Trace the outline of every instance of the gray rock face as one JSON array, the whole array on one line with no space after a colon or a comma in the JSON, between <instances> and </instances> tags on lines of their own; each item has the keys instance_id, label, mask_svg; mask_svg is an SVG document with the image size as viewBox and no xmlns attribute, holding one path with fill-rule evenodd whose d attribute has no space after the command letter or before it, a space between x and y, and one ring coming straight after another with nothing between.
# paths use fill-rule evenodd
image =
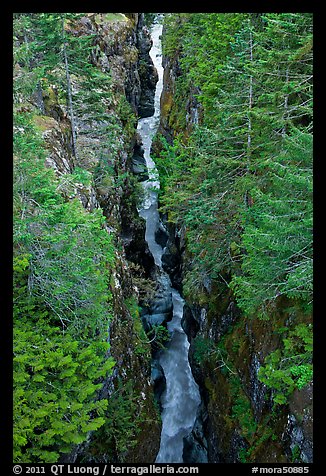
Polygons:
<instances>
[{"instance_id":1,"label":"gray rock face","mask_svg":"<svg viewBox=\"0 0 326 476\"><path fill-rule=\"evenodd\" d=\"M267 388L258 378L258 373L261 366L261 363L256 353L252 355L251 363L249 369L251 386L250 384L250 396L253 406L254 415L257 420L261 417L265 401L265 397Z\"/></svg>"},{"instance_id":2,"label":"gray rock face","mask_svg":"<svg viewBox=\"0 0 326 476\"><path fill-rule=\"evenodd\" d=\"M151 372L151 381L153 385L155 398L160 407L161 412L162 411L161 402L161 397L166 387L166 381L163 370L162 366L159 364L158 360L153 360Z\"/></svg>"},{"instance_id":3,"label":"gray rock face","mask_svg":"<svg viewBox=\"0 0 326 476\"><path fill-rule=\"evenodd\" d=\"M150 327L161 325L168 319L169 313L157 313L153 314L145 314L142 318L143 322L144 320L144 327L152 326Z\"/></svg>"},{"instance_id":4,"label":"gray rock face","mask_svg":"<svg viewBox=\"0 0 326 476\"><path fill-rule=\"evenodd\" d=\"M182 283L181 266L181 257L180 242L180 238L177 233L173 226L167 224L168 236L169 237L166 243L163 255L162 256L162 265L165 272L167 272L170 277L173 287L181 292Z\"/></svg>"},{"instance_id":5,"label":"gray rock face","mask_svg":"<svg viewBox=\"0 0 326 476\"><path fill-rule=\"evenodd\" d=\"M166 245L168 241L169 236L165 228L160 224L161 225L155 233L155 238L156 242L164 248Z\"/></svg>"},{"instance_id":6,"label":"gray rock face","mask_svg":"<svg viewBox=\"0 0 326 476\"><path fill-rule=\"evenodd\" d=\"M144 151L142 146L138 143L136 143L133 150L132 163L132 172L137 176L140 181L148 180L149 177L147 171L146 161L144 157Z\"/></svg>"},{"instance_id":7,"label":"gray rock face","mask_svg":"<svg viewBox=\"0 0 326 476\"><path fill-rule=\"evenodd\" d=\"M306 438L302 427L296 419L293 414L288 414L288 420L285 435L285 439L288 440L289 447L292 453L291 453L290 457L299 461L299 462L310 463L313 461L313 450L311 442Z\"/></svg>"},{"instance_id":8,"label":"gray rock face","mask_svg":"<svg viewBox=\"0 0 326 476\"><path fill-rule=\"evenodd\" d=\"M313 463L313 457L313 389L311 384L300 391L296 389L290 400L289 410L286 427L282 438L288 450L288 458L296 462Z\"/></svg>"},{"instance_id":9,"label":"gray rock face","mask_svg":"<svg viewBox=\"0 0 326 476\"><path fill-rule=\"evenodd\" d=\"M190 340L196 336L200 326L194 315L194 314L188 304L186 303L184 307L184 309L183 318L181 323L184 330L188 337L189 342Z\"/></svg>"},{"instance_id":10,"label":"gray rock face","mask_svg":"<svg viewBox=\"0 0 326 476\"><path fill-rule=\"evenodd\" d=\"M148 304L148 309L143 311L142 317L142 321L144 328L147 333L150 329L157 325L163 325L167 323L172 317L172 313L173 309L171 292L167 292L164 288L159 288L155 295L154 299Z\"/></svg>"},{"instance_id":11,"label":"gray rock face","mask_svg":"<svg viewBox=\"0 0 326 476\"><path fill-rule=\"evenodd\" d=\"M151 307L151 310L153 314L162 313L168 313L172 312L172 299L171 294L167 295L163 295L157 298Z\"/></svg>"}]
</instances>

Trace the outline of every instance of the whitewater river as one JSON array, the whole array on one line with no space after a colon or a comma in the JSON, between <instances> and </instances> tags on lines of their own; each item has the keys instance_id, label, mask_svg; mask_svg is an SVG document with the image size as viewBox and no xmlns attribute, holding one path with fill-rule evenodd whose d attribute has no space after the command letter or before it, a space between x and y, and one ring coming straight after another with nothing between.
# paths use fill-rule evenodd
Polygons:
<instances>
[{"instance_id":1,"label":"whitewater river","mask_svg":"<svg viewBox=\"0 0 326 476\"><path fill-rule=\"evenodd\" d=\"M158 279L166 294L172 294L173 312L173 319L167 324L171 335L171 339L167 347L160 356L159 362L163 369L166 381L166 389L161 397L162 411L162 429L160 447L155 463L183 463L183 440L191 431L195 422L197 409L200 403L200 396L198 386L194 380L188 360L189 343L186 335L181 325L181 321L183 314L184 301L178 292L173 288L169 277L162 267L162 260L163 248L155 241L155 233L159 227L160 223L157 194L160 185L156 171L155 164L150 155L151 144L159 123L160 109L160 98L163 86L163 73L160 37L162 33L162 24L155 23L151 33L153 44L150 54L159 75L159 80L156 87L155 100L155 112L153 116L138 120L138 131L142 139L145 158L148 170L149 179L143 183L146 192L143 207L139 212L146 221L146 232L145 237L158 269Z\"/></svg>"}]
</instances>

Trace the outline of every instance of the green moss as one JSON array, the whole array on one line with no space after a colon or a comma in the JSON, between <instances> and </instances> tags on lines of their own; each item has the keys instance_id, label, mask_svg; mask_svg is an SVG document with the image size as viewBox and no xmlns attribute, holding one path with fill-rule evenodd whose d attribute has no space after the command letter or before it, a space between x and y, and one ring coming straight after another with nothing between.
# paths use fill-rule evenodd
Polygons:
<instances>
[{"instance_id":1,"label":"green moss","mask_svg":"<svg viewBox=\"0 0 326 476\"><path fill-rule=\"evenodd\" d=\"M301 455L301 451L299 446L297 445L295 445L292 449L291 461L292 463L296 463L301 462L300 455Z\"/></svg>"},{"instance_id":2,"label":"green moss","mask_svg":"<svg viewBox=\"0 0 326 476\"><path fill-rule=\"evenodd\" d=\"M125 305L129 311L134 320L134 321L138 319L139 315L139 308L137 298L134 296L130 296L130 297L124 300Z\"/></svg>"},{"instance_id":3,"label":"green moss","mask_svg":"<svg viewBox=\"0 0 326 476\"><path fill-rule=\"evenodd\" d=\"M163 100L161 110L161 114L163 118L169 117L168 116L171 110L173 102L173 96L171 92L165 91L163 96Z\"/></svg>"},{"instance_id":4,"label":"green moss","mask_svg":"<svg viewBox=\"0 0 326 476\"><path fill-rule=\"evenodd\" d=\"M241 434L248 440L251 441L257 429L257 424L254 417L250 401L246 394L244 393L241 382L240 378L236 375L232 375L230 379L230 384L231 394L233 402L232 407L232 417L238 421L241 430Z\"/></svg>"},{"instance_id":5,"label":"green moss","mask_svg":"<svg viewBox=\"0 0 326 476\"><path fill-rule=\"evenodd\" d=\"M134 350L135 354L140 355L144 355L149 357L150 353L150 345L149 341L142 324L140 316L140 309L138 305L138 301L135 296L131 296L124 301L127 308L133 320L133 330L135 334L135 345Z\"/></svg>"},{"instance_id":6,"label":"green moss","mask_svg":"<svg viewBox=\"0 0 326 476\"><path fill-rule=\"evenodd\" d=\"M255 441L254 445L250 447L247 451L247 462L254 462L255 458L254 456L255 454L266 442L268 440L272 437L273 433L273 431L271 428L265 427L261 436Z\"/></svg>"},{"instance_id":7,"label":"green moss","mask_svg":"<svg viewBox=\"0 0 326 476\"><path fill-rule=\"evenodd\" d=\"M39 115L33 115L32 117L32 121L33 123L36 127L36 129L42 132L55 128L57 125L57 121L53 118L49 116Z\"/></svg>"},{"instance_id":8,"label":"green moss","mask_svg":"<svg viewBox=\"0 0 326 476\"><path fill-rule=\"evenodd\" d=\"M86 186L90 186L92 182L92 175L90 172L83 168L79 167L75 167L73 174L71 174L74 181L82 184Z\"/></svg>"},{"instance_id":9,"label":"green moss","mask_svg":"<svg viewBox=\"0 0 326 476\"><path fill-rule=\"evenodd\" d=\"M127 22L128 20L128 18L122 13L105 13L107 14L96 15L95 20L98 23L105 22L109 23L120 22Z\"/></svg>"},{"instance_id":10,"label":"green moss","mask_svg":"<svg viewBox=\"0 0 326 476\"><path fill-rule=\"evenodd\" d=\"M214 345L213 345L212 341L199 335L195 337L193 345L194 345L194 358L195 360L199 365L204 363L209 357L209 356L214 349Z\"/></svg>"}]
</instances>

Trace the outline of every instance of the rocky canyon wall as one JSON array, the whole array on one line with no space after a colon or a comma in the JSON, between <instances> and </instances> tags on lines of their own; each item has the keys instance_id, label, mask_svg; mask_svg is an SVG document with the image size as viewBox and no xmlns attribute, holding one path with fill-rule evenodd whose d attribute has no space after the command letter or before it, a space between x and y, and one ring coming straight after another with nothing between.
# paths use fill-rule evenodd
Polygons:
<instances>
[{"instance_id":1,"label":"rocky canyon wall","mask_svg":"<svg viewBox=\"0 0 326 476\"><path fill-rule=\"evenodd\" d=\"M113 297L114 317L109 327L110 352L116 363L110 380L104 383L100 398L112 399L112 395L121 395L131 405L126 410L128 421L126 429L131 432L128 437L129 443L122 451L113 440L106 441L105 429L90 433L87 441L75 447L73 452L62 457L61 462L83 462L130 461L137 463L154 462L159 447L160 433L160 419L153 398L153 388L150 377L151 350L141 325L138 308L139 300L147 294L146 288L151 288L150 274L154 263L144 239L145 226L137 211L136 181L132 172L134 151L141 148L136 130L138 116L152 115L157 74L149 54L151 39L142 13L118 14L119 18L112 19L104 14L86 14L77 22L67 27L70 34L77 36L94 35L93 47L90 53L89 62L107 76L108 80L98 86L99 101L105 108L105 116L90 120L88 108L82 104L75 107L76 140L77 158L73 153L71 122L64 104L60 103L55 84L43 84L41 92L35 100L35 104L44 114L35 116L35 124L42 133L47 145L46 166L54 169L59 178L78 170L87 176L88 180L65 181L60 190L66 200L78 198L86 210L101 208L106 218L105 226L108 233L114 233L116 238L116 264L110 285ZM82 89L81 78L71 75L73 93L77 95ZM104 147L96 128L107 128Z\"/></svg>"},{"instance_id":2,"label":"rocky canyon wall","mask_svg":"<svg viewBox=\"0 0 326 476\"><path fill-rule=\"evenodd\" d=\"M246 319L236 303L235 297L227 285L197 276L203 290L199 298L193 299L191 295L186 295L187 303L184 322L191 344L190 357L194 376L201 389L204 404L191 440L197 441L199 449L206 446L208 453L208 461L217 463L254 462L312 462L312 386L296 389L290 397L287 405L273 406L273 394L258 378L259 369L265 362L265 358L281 346L281 336L278 329L288 326L293 318L293 313L297 313L296 318L304 322L306 318L285 299L278 299L269 320ZM162 58L165 66L163 91L161 101L161 120L158 135L152 149L159 155L161 149L159 133L171 144L174 137L181 133L186 140L195 124L200 123L203 109L198 99L199 89L193 84L187 91L178 89L178 79L184 74L180 65L179 50ZM191 257L187 248L187 232L181 223L169 223L170 237L167 248L171 251L165 258L165 267L180 290L191 263Z\"/></svg>"}]
</instances>

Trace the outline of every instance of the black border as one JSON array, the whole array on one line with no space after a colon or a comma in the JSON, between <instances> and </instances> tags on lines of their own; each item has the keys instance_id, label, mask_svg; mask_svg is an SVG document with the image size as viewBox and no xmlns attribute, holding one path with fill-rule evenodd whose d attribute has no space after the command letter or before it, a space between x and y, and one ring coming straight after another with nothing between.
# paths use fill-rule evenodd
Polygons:
<instances>
[{"instance_id":1,"label":"black border","mask_svg":"<svg viewBox=\"0 0 326 476\"><path fill-rule=\"evenodd\" d=\"M321 412L323 407L322 370L323 354L322 350L323 338L322 324L325 318L321 313L322 305L321 293L324 289L322 275L321 251L326 240L322 240L323 218L321 214L325 201L322 191L324 176L320 170L322 163L326 161L324 157L324 144L319 140L323 133L322 116L323 112L321 98L323 81L321 55L325 55L322 43L323 16L320 2L286 1L262 1L222 2L183 2L169 1L159 2L155 0L152 5L148 2L124 2L118 5L95 2L90 5L86 2L65 2L64 6L56 2L52 4L40 2L14 2L6 7L2 18L0 47L1 51L2 80L1 101L1 128L2 146L1 177L6 192L0 206L2 215L2 245L1 253L3 264L2 269L1 303L3 316L0 335L2 340L1 344L2 356L0 366L3 373L1 377L1 395L2 399L0 435L0 449L1 453L0 468L4 462L10 471L2 474L12 474L12 266L12 104L12 14L16 12L70 11L75 12L93 9L100 12L107 12L108 8L117 6L124 12L139 10L146 12L209 12L231 13L236 12L310 12L314 14L314 112L315 122L314 147L314 243L315 247L314 274L314 300L315 304L314 321L314 463L308 465L310 473L320 474L319 469L323 461L322 453L323 449L322 437L323 431ZM275 464L242 464L234 463L231 467L241 474L252 474L249 470L252 466L280 467L289 465ZM221 463L196 465L200 467L200 473L217 469L221 475L227 474L229 465Z\"/></svg>"}]
</instances>

